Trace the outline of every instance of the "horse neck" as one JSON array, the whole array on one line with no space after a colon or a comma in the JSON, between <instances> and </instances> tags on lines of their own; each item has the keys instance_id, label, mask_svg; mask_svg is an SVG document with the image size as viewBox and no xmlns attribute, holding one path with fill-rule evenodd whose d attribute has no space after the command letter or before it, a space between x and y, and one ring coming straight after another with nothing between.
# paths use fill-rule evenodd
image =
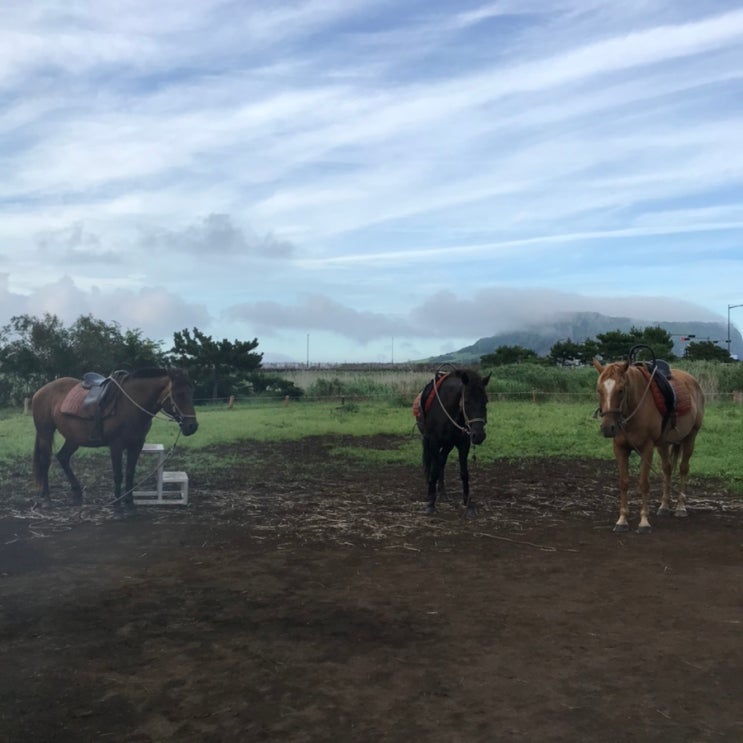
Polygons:
<instances>
[{"instance_id":1,"label":"horse neck","mask_svg":"<svg viewBox=\"0 0 743 743\"><path fill-rule=\"evenodd\" d=\"M164 394L170 379L166 376L162 377L151 377L145 378L129 377L122 386L125 393L137 404L149 412L154 414L160 410L162 406Z\"/></svg>"},{"instance_id":2,"label":"horse neck","mask_svg":"<svg viewBox=\"0 0 743 743\"><path fill-rule=\"evenodd\" d=\"M647 408L656 410L652 395L649 388L652 383L652 379L648 379L640 368L631 365L627 371L627 383L626 387L627 391L625 401L625 415L632 414L641 408Z\"/></svg>"},{"instance_id":3,"label":"horse neck","mask_svg":"<svg viewBox=\"0 0 743 743\"><path fill-rule=\"evenodd\" d=\"M464 385L459 378L450 376L441 387L440 392L442 404L452 417L456 418L462 410L462 397Z\"/></svg>"}]
</instances>

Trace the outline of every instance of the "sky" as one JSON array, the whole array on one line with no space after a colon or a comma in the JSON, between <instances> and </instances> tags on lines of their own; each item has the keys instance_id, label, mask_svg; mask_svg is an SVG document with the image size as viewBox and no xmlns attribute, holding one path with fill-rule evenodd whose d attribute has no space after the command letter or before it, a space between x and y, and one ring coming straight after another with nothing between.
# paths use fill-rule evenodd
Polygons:
<instances>
[{"instance_id":1,"label":"sky","mask_svg":"<svg viewBox=\"0 0 743 743\"><path fill-rule=\"evenodd\" d=\"M265 362L400 362L454 351L479 339L579 310L659 321L728 321L743 329L743 288L743 3L735 0L307 0L235 1L0 1L0 328L14 316L55 314L67 324L87 314L171 346L174 332L195 327L216 339L257 340Z\"/></svg>"}]
</instances>

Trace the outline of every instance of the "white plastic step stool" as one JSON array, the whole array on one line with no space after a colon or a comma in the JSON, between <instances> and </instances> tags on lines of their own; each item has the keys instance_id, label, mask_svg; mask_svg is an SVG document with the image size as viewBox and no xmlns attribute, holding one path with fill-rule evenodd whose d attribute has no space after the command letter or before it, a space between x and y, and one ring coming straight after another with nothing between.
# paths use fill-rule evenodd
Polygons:
<instances>
[{"instance_id":1,"label":"white plastic step stool","mask_svg":"<svg viewBox=\"0 0 743 743\"><path fill-rule=\"evenodd\" d=\"M142 471L153 466L149 454L157 457L153 473L144 483L155 489L133 491L133 498L135 503L141 505L186 505L188 501L188 477L185 472L173 471L164 471L165 454L163 445L146 443L142 449L139 463L138 470Z\"/></svg>"},{"instance_id":2,"label":"white plastic step stool","mask_svg":"<svg viewBox=\"0 0 743 743\"><path fill-rule=\"evenodd\" d=\"M188 501L188 476L186 472L180 471L164 471L162 481L162 502L167 503L187 505Z\"/></svg>"}]
</instances>

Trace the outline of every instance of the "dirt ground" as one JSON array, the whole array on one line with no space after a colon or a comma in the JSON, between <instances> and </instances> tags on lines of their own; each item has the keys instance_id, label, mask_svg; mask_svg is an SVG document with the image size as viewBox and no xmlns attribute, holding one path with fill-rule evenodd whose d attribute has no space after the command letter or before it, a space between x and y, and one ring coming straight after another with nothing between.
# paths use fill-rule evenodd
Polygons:
<instances>
[{"instance_id":1,"label":"dirt ground","mask_svg":"<svg viewBox=\"0 0 743 743\"><path fill-rule=\"evenodd\" d=\"M344 440L303 441L291 444L250 444L223 452L225 470L207 475L183 461L175 469L191 469L191 504L186 507L140 507L135 515L120 517L105 505L110 471L104 453L80 471L89 487L83 509L70 507L60 479L53 480L53 506L42 513L29 509L27 472L9 473L0 498L0 741L630 741L742 741L743 737L743 507L710 480L691 479L689 519L655 518L653 535L612 534L617 504L613 461L477 461L471 466L472 491L480 512L477 519L465 520L457 502L441 504L437 516L425 517L422 473L404 465L359 466L327 451ZM367 448L395 448L394 438L365 440ZM458 496L458 482L450 466L450 489Z\"/></svg>"}]
</instances>

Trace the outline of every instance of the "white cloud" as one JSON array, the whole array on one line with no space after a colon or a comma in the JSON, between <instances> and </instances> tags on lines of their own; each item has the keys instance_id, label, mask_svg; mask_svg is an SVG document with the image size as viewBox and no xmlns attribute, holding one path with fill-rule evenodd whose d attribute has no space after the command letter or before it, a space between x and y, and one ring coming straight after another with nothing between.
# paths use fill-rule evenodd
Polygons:
<instances>
[{"instance_id":1,"label":"white cloud","mask_svg":"<svg viewBox=\"0 0 743 743\"><path fill-rule=\"evenodd\" d=\"M159 337L189 326L225 329L295 352L306 332L314 332L317 353L340 358L386 355L391 335L421 357L429 347L471 342L537 312L580 307L632 306L663 313L721 313L740 298L743 160L739 144L743 113L743 8L742 4L577 0L406 3L318 0L257 5L215 0L194 4L104 0L93 5L17 4L7 10L0 36L0 88L5 102L0 119L0 250L6 275L0 318L28 311L108 313L102 319L123 318ZM439 318L433 332L423 321Z\"/></svg>"}]
</instances>

